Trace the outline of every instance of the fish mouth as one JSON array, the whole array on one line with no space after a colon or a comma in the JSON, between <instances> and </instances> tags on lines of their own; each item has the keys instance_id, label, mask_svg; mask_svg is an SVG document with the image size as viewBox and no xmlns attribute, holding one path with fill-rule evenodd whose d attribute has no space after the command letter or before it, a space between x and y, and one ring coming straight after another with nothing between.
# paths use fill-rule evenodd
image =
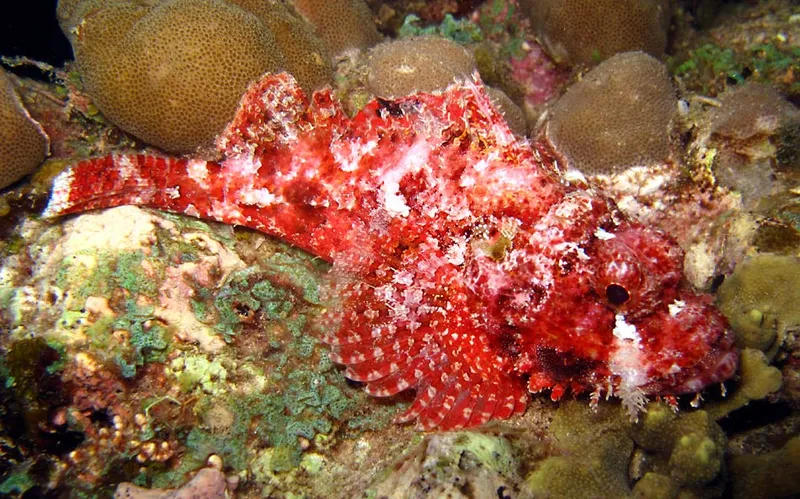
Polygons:
<instances>
[{"instance_id":1,"label":"fish mouth","mask_svg":"<svg viewBox=\"0 0 800 499\"><path fill-rule=\"evenodd\" d=\"M653 381L642 387L646 395L680 395L700 392L710 385L723 382L733 377L739 366L739 353L735 343L735 336L732 330L727 329L720 335L719 340L705 356L692 366L682 368L679 372Z\"/></svg>"}]
</instances>

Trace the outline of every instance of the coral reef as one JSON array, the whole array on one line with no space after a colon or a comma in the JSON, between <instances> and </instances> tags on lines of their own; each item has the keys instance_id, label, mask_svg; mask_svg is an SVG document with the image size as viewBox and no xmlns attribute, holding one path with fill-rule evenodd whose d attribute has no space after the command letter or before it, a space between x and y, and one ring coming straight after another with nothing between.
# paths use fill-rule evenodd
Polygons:
<instances>
[{"instance_id":1,"label":"coral reef","mask_svg":"<svg viewBox=\"0 0 800 499\"><path fill-rule=\"evenodd\" d=\"M456 83L438 94L420 93L392 101L377 98L350 119L326 89L308 99L289 74L267 75L248 89L236 117L217 141L222 162L143 155L114 155L80 162L57 177L45 217L128 204L137 204L248 227L280 238L335 264L329 295L337 300L329 310L331 359L348 367L345 374L373 396L388 397L414 388L416 400L396 421L418 420L420 429L473 427L525 411L528 394L550 389L550 399L559 400L567 391L618 394L633 420L649 395L691 394L733 375L738 361L732 334L709 297L681 285L682 253L677 245L662 234L625 219L607 199L558 181L549 158L514 137L477 79ZM253 309L254 296L244 309Z\"/></svg>"},{"instance_id":2,"label":"coral reef","mask_svg":"<svg viewBox=\"0 0 800 499\"><path fill-rule=\"evenodd\" d=\"M35 170L43 161L48 151L48 138L41 126L33 119L25 108L11 78L4 69L0 67L0 189L7 187Z\"/></svg>"},{"instance_id":3,"label":"coral reef","mask_svg":"<svg viewBox=\"0 0 800 499\"><path fill-rule=\"evenodd\" d=\"M85 89L104 116L123 129L150 144L172 152L190 152L201 146L208 146L233 115L237 102L249 83L264 73L281 69L294 70L308 89L331 81L327 53L302 22L289 17L289 13L277 3L268 9L259 4L259 16L235 5L218 0L166 0L149 5L126 1L104 2L85 0L81 2L61 2L59 11L62 28L71 40Z\"/></svg>"},{"instance_id":4,"label":"coral reef","mask_svg":"<svg viewBox=\"0 0 800 499\"><path fill-rule=\"evenodd\" d=\"M501 492L513 490L515 484L519 482L517 457L509 441L501 436L467 432L455 432L431 435L410 450L395 463L391 472L381 477L366 490L367 495L396 498L426 497L465 497L464 491L469 491L472 497L503 497Z\"/></svg>"},{"instance_id":5,"label":"coral reef","mask_svg":"<svg viewBox=\"0 0 800 499\"><path fill-rule=\"evenodd\" d=\"M411 38L385 42L373 48L370 54L368 88L375 95L382 98L400 97L419 92L428 92L444 89L456 79L467 79L475 70L475 62L470 52L454 42L438 37L427 37Z\"/></svg>"},{"instance_id":6,"label":"coral reef","mask_svg":"<svg viewBox=\"0 0 800 499\"><path fill-rule=\"evenodd\" d=\"M743 455L737 456L730 460L730 468L733 484L733 498L743 498L764 499L776 497L792 497L800 494L800 483L797 479L797 472L800 468L800 437L794 437L779 450L770 453L759 455Z\"/></svg>"},{"instance_id":7,"label":"coral reef","mask_svg":"<svg viewBox=\"0 0 800 499\"><path fill-rule=\"evenodd\" d=\"M678 107L675 94L665 67L654 58L641 52L632 52L617 55L603 62L585 76L583 80L572 85L551 109L549 118L543 130L543 135L566 165L579 170L588 175L607 174L622 171L632 167L645 167L661 165L670 161L677 150L674 138Z\"/></svg>"},{"instance_id":8,"label":"coral reef","mask_svg":"<svg viewBox=\"0 0 800 499\"><path fill-rule=\"evenodd\" d=\"M712 169L716 180L727 187L740 193L746 206L754 206L759 200L784 190L775 178L782 171L800 164L800 111L769 86L752 82L731 89L720 96L718 107L710 107L698 121L694 139L690 147L694 154L713 157Z\"/></svg>"},{"instance_id":9,"label":"coral reef","mask_svg":"<svg viewBox=\"0 0 800 499\"><path fill-rule=\"evenodd\" d=\"M330 48L315 34L313 26L294 15L290 9L280 2L272 1L267 2L258 0L227 0L227 2L240 7L246 11L255 14L270 31L274 36L277 44L285 60L284 69L293 75L303 87L309 90L321 88L332 83L333 68L330 61L331 57Z\"/></svg>"},{"instance_id":10,"label":"coral reef","mask_svg":"<svg viewBox=\"0 0 800 499\"><path fill-rule=\"evenodd\" d=\"M209 499L230 497L227 493L232 488L224 474L215 468L203 468L187 483L178 489L146 489L127 482L119 484L114 494L114 499Z\"/></svg>"},{"instance_id":11,"label":"coral reef","mask_svg":"<svg viewBox=\"0 0 800 499\"><path fill-rule=\"evenodd\" d=\"M694 93L707 96L716 96L722 93L730 86L749 81L769 83L797 104L800 94L800 49L797 41L800 37L800 25L796 22L797 8L792 0L771 0L757 3L739 3L720 10L708 30L696 30L694 20L681 9L677 10L675 18L675 37L668 64L684 88Z\"/></svg>"},{"instance_id":12,"label":"coral reef","mask_svg":"<svg viewBox=\"0 0 800 499\"><path fill-rule=\"evenodd\" d=\"M519 137L524 137L527 133L528 128L526 118L524 112L501 90L490 87L487 87L487 93L490 98L492 103L503 117L511 130Z\"/></svg>"},{"instance_id":13,"label":"coral reef","mask_svg":"<svg viewBox=\"0 0 800 499\"><path fill-rule=\"evenodd\" d=\"M534 29L551 55L558 61L570 64L599 62L621 52L634 51L644 51L655 57L663 56L666 46L670 17L669 0L605 0L601 1L585 0L523 0L521 4L531 19Z\"/></svg>"},{"instance_id":14,"label":"coral reef","mask_svg":"<svg viewBox=\"0 0 800 499\"><path fill-rule=\"evenodd\" d=\"M762 351L751 348L745 348L741 353L740 368L738 386L732 395L709 406L707 411L714 419L718 420L747 405L752 401L761 400L779 391L782 387L782 376L780 370L770 365L766 356Z\"/></svg>"},{"instance_id":15,"label":"coral reef","mask_svg":"<svg viewBox=\"0 0 800 499\"><path fill-rule=\"evenodd\" d=\"M363 0L328 0L323 2L308 0L289 0L294 9L315 27L315 32L326 44L332 55L336 56L348 49L365 49L380 42L383 38L378 32L373 21L371 12Z\"/></svg>"},{"instance_id":16,"label":"coral reef","mask_svg":"<svg viewBox=\"0 0 800 499\"><path fill-rule=\"evenodd\" d=\"M720 427L705 410L677 415L673 413L672 409L662 404L650 404L644 418L632 428L631 437L642 450L634 456L632 466L643 479L634 486L633 493L642 497L649 497L656 485L662 486L668 483L667 489L678 489L678 498L681 493L708 494L719 495L721 488L720 476L725 472L724 458L726 438Z\"/></svg>"},{"instance_id":17,"label":"coral reef","mask_svg":"<svg viewBox=\"0 0 800 499\"><path fill-rule=\"evenodd\" d=\"M363 47L377 42L369 16L347 10L357 2L318 3L322 27L311 26L289 0L207 0L246 17L270 33L287 69L309 89L332 82L336 90L307 98L295 87L249 100L253 112L232 126L250 138L224 134L218 151L204 149L193 159L166 159L106 120L82 85L79 65L54 68L23 58L1 58L16 73L41 71L47 82L12 77L15 94L49 137L51 157L26 181L0 191L0 497L173 497L216 495L251 497L546 497L795 497L800 423L800 324L795 316L800 223L797 117L800 25L792 0L672 2L669 55L665 59L677 98L668 159L577 176L553 148L535 144L532 153L556 187L597 210L601 190L629 217L670 234L686 254L664 235L642 246L614 223L625 218L614 209L609 224L579 226L588 213L558 202L548 214L528 219L513 207L543 199L539 184L526 181L527 168L497 169L513 139L492 106L524 134L513 103L524 109L530 128L569 84L585 79L586 64L555 66L516 0L458 1L366 0L382 32L392 38L439 36L461 45L488 86L478 91L467 77L458 88L477 92L465 101L449 100L452 75L429 95L369 102L369 51L352 46L336 55L314 34L328 26ZM604 303L595 308L569 302L531 320L553 338L572 332L552 353L510 341L517 330L507 326L490 352L510 358L531 348L538 356L520 356L508 371L513 374L543 367L551 379L531 378L537 387L566 380L606 382L602 389L573 396L556 391L528 397L526 412L469 431L421 433L392 419L415 406L414 392L380 399L365 394L377 386L368 370L366 344L388 351L378 340L352 344L351 339L390 330L352 327L365 323L405 327L401 317L417 318L421 337L441 326L419 316L458 297L460 291L438 263L464 256L481 292L500 283L503 273L487 272L520 255L528 239L555 235L563 230L552 290L568 289L567 274ZM616 355L614 369L629 381L622 386L591 378L605 366L591 361L610 344L658 341L678 353L702 344L679 338L671 345L669 327L645 327L634 309L649 293L590 262L619 260L650 275L640 263L666 244L671 256L657 268L684 269L683 281L717 294L717 303L732 327L725 340L740 352L737 373L723 383L705 375L689 381L709 383L700 393L640 397L623 354ZM276 213L294 235L316 231L319 214L363 209L367 219L355 237L344 229L321 232L334 249L343 238L354 241L350 252L320 258L249 229L138 208L120 207L53 220L41 219L53 177L81 158L111 155L91 162L93 192L108 191L109 172L134 174L123 187L166 203L187 196L202 213L205 189L225 189L246 217L257 217L272 206L303 208ZM417 216L429 200L459 216L465 188L490 193L514 177L527 185L484 214L462 247L434 216ZM60 0L59 12L75 38L94 32L107 9L147 12L176 0ZM405 230L404 220L417 229L412 243L388 255L388 266L353 299L347 294L376 248ZM485 167L486 174L452 192L428 172L452 160ZM480 388L500 395L476 401L448 397L441 384L428 406L450 408L450 414L484 413L503 396L496 385ZM599 311L626 297L606 322L613 333L597 342L601 350L577 349ZM541 302L519 303L528 287L511 285L496 303L498 322L515 321L514 306L536 311ZM373 188L326 205L324 195L345 177ZM247 190L271 165L298 188ZM419 295L404 270L436 280L435 293ZM197 187L203 178L217 179L220 171L243 181ZM687 304L669 298L666 313L686 318ZM474 117L491 116L491 133L476 134ZM385 175L383 164L416 172L401 179ZM167 180L144 192L137 181L166 174ZM259 115L264 103L283 103L284 114ZM530 264L548 287L547 259ZM332 166L304 183L310 163ZM438 137L444 146L428 152L421 137ZM125 34L111 21L101 26L111 37ZM340 310L356 310L352 322L340 323ZM500 208L506 221L525 218L519 225L495 223ZM575 230L592 235L571 247ZM495 364L496 357L471 354L469 358ZM638 257L631 260L615 251L629 247ZM645 403L634 424L628 413ZM547 309L566 299L558 292ZM528 297L549 296L537 287ZM420 418L435 422L443 411ZM387 205L394 215L379 216Z\"/></svg>"},{"instance_id":18,"label":"coral reef","mask_svg":"<svg viewBox=\"0 0 800 499\"><path fill-rule=\"evenodd\" d=\"M557 412L550 426L550 433L557 444L552 456L539 463L535 470L525 477L523 492L533 497L560 497L567 498L590 497L624 497L630 494L627 477L628 462L633 449L633 442L628 433L628 424L616 406L604 406L594 413L584 404L571 402L563 405Z\"/></svg>"},{"instance_id":19,"label":"coral reef","mask_svg":"<svg viewBox=\"0 0 800 499\"><path fill-rule=\"evenodd\" d=\"M604 405L593 411L583 403L573 401L562 405L556 412L547 434L552 440L549 456L539 462L525 479L521 489L526 496L575 498L592 497L680 497L684 496L717 497L721 492L721 480L725 472L724 456L726 440L720 426L703 410L676 414L670 407L660 403L649 403L643 417L635 425L628 422L620 408L612 405Z\"/></svg>"},{"instance_id":20,"label":"coral reef","mask_svg":"<svg viewBox=\"0 0 800 499\"><path fill-rule=\"evenodd\" d=\"M795 257L761 254L744 261L738 265L732 275L728 276L719 288L717 297L720 309L726 316L737 335L737 341L741 346L774 353L786 335L787 330L800 328L800 259Z\"/></svg>"}]
</instances>

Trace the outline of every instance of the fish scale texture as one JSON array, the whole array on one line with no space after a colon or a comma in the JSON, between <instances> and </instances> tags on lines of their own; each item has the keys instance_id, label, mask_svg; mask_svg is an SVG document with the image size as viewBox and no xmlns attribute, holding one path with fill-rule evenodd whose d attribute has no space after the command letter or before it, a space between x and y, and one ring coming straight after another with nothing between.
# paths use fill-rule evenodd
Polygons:
<instances>
[{"instance_id":1,"label":"fish scale texture","mask_svg":"<svg viewBox=\"0 0 800 499\"><path fill-rule=\"evenodd\" d=\"M730 330L708 296L699 295L681 284L682 251L669 237L626 220L606 198L562 183L548 156L526 142L517 140L492 105L477 76L437 94L421 93L391 101L377 99L349 119L328 90L307 97L289 75L269 75L249 88L233 121L216 141L223 159L219 163L142 155L118 155L79 162L58 177L45 215L50 216L124 204L137 204L253 228L281 238L333 263L328 286L330 358L346 367L345 376L364 383L367 393L381 398L414 389L417 397L397 422L416 421L421 430L471 427L525 411L528 393L548 390L555 401L566 393L618 394L634 418L649 396L696 392L735 373L738 357Z\"/></svg>"}]
</instances>

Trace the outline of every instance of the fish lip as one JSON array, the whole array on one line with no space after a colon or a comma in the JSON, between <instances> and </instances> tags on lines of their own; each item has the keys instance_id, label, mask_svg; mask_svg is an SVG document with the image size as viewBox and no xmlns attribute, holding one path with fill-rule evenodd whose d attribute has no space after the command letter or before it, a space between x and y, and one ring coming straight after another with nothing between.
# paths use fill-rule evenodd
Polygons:
<instances>
[{"instance_id":1,"label":"fish lip","mask_svg":"<svg viewBox=\"0 0 800 499\"><path fill-rule=\"evenodd\" d=\"M643 387L643 391L649 395L681 395L701 392L707 387L717 383L721 383L733 377L738 370L740 354L735 344L735 335L730 328L726 328L713 349L699 362L693 366L683 369L679 374L667 376L654 380Z\"/></svg>"}]
</instances>

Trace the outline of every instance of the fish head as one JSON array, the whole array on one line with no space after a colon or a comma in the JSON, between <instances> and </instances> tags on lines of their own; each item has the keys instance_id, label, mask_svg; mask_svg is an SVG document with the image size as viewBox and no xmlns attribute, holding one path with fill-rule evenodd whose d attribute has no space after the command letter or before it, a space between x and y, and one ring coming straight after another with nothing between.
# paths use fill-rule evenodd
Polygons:
<instances>
[{"instance_id":1,"label":"fish head","mask_svg":"<svg viewBox=\"0 0 800 499\"><path fill-rule=\"evenodd\" d=\"M510 302L503 305L504 316L517 338L515 345L516 369L529 377L528 388L532 392L550 389L552 398L557 399L567 390L577 393L585 391L615 393L630 401L632 414L639 410L646 395L674 395L699 392L708 385L726 380L734 374L738 363L738 355L732 331L708 294L697 294L686 284L683 274L683 252L675 241L667 235L637 223L601 217L591 232L584 226L578 239L558 242L563 251L552 255L549 275L544 276L542 264L519 267L509 289L514 289L516 302L525 306L515 308ZM518 299L523 289L532 289L527 300Z\"/></svg>"}]
</instances>

